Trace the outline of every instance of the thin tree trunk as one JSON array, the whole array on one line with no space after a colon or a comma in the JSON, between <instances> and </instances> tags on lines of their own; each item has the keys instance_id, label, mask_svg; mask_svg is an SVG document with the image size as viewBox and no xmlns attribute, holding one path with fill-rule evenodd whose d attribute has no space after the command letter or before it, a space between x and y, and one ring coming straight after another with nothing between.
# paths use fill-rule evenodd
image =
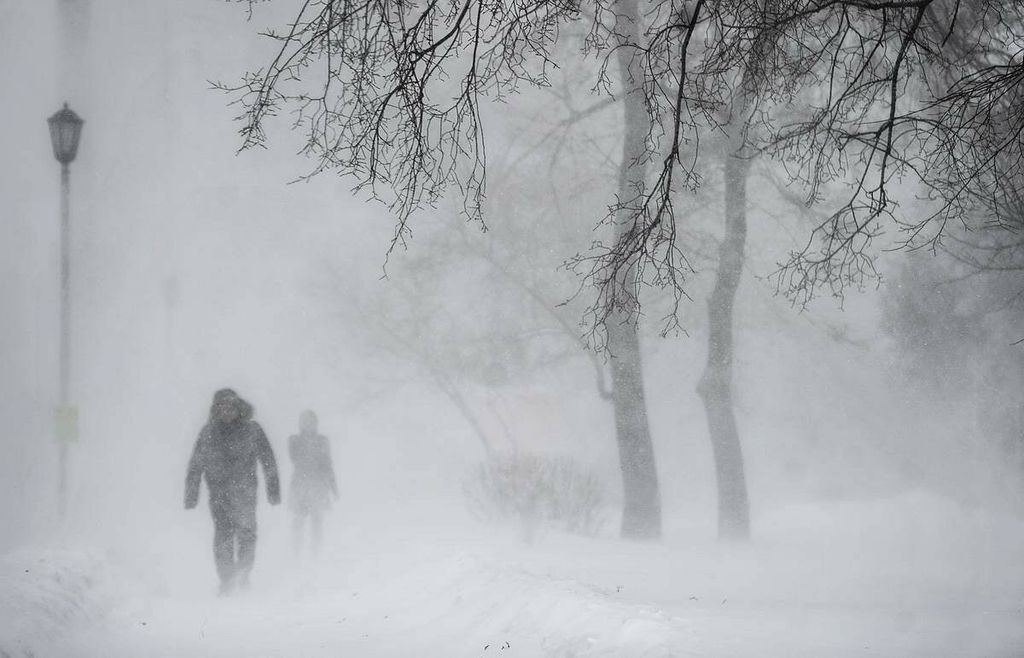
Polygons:
<instances>
[{"instance_id":1,"label":"thin tree trunk","mask_svg":"<svg viewBox=\"0 0 1024 658\"><path fill-rule=\"evenodd\" d=\"M436 370L432 373L439 388L450 400L473 430L480 441L489 462L495 455L487 434L477 417L456 386Z\"/></svg>"},{"instance_id":2,"label":"thin tree trunk","mask_svg":"<svg viewBox=\"0 0 1024 658\"><path fill-rule=\"evenodd\" d=\"M661 503L652 442L646 412L638 338L635 326L627 320L608 327L613 387L613 402L624 497L621 531L622 538L641 539L658 539L661 535Z\"/></svg>"},{"instance_id":3,"label":"thin tree trunk","mask_svg":"<svg viewBox=\"0 0 1024 658\"><path fill-rule=\"evenodd\" d=\"M742 100L734 104L731 141L725 151L725 231L720 247L716 282L709 301L709 341L707 366L697 389L705 406L714 457L718 491L718 526L720 539L746 540L750 537L749 506L741 444L735 418L732 386L734 349L733 330L733 308L742 270L747 229L746 206L746 185L751 161L743 151L744 138L742 127L745 114Z\"/></svg>"},{"instance_id":4,"label":"thin tree trunk","mask_svg":"<svg viewBox=\"0 0 1024 658\"><path fill-rule=\"evenodd\" d=\"M625 308L617 306L606 321L609 351L611 355L612 395L624 496L621 537L634 539L656 539L661 537L661 502L652 440L648 423L643 385L643 370L637 326L627 304ZM642 163L650 117L645 104L641 86L643 78L635 49L621 46L618 53L624 96L624 142L618 182L618 197L620 204L636 197L645 177L645 167ZM639 12L636 0L622 0L617 4L618 16L616 31L622 43L639 44ZM616 283L630 296L635 289L636 269L631 266ZM624 208L618 212L618 232L629 230L630 209Z\"/></svg>"}]
</instances>

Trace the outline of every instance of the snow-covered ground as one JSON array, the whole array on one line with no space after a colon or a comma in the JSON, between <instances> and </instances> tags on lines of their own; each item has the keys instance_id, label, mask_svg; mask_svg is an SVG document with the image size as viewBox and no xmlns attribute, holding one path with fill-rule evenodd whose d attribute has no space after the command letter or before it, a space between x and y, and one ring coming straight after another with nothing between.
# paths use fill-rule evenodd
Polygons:
<instances>
[{"instance_id":1,"label":"snow-covered ground","mask_svg":"<svg viewBox=\"0 0 1024 658\"><path fill-rule=\"evenodd\" d=\"M218 599L205 534L195 532L206 518L139 543L92 550L23 548L0 558L0 656L684 656L893 656L1015 657L1024 655L1024 528L1020 521L962 507L933 495L913 492L871 501L790 505L761 516L756 541L744 546L722 546L676 528L663 543L644 544L543 533L531 546L520 543L510 529L443 522L424 508L395 516L393 525L355 514L341 524L346 509L338 509L321 555L292 559L282 514L266 512L252 590L233 597Z\"/></svg>"}]
</instances>

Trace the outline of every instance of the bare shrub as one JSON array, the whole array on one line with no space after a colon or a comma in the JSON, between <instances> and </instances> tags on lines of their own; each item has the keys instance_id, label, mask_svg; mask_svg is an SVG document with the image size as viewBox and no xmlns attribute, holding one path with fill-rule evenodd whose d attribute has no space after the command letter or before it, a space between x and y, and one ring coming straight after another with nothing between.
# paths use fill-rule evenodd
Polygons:
<instances>
[{"instance_id":1,"label":"bare shrub","mask_svg":"<svg viewBox=\"0 0 1024 658\"><path fill-rule=\"evenodd\" d=\"M487 521L519 523L525 541L532 541L538 529L542 526L586 536L595 536L604 524L605 485L598 476L570 458L517 453L495 456L477 467L465 483L464 488L470 506L479 517Z\"/></svg>"}]
</instances>

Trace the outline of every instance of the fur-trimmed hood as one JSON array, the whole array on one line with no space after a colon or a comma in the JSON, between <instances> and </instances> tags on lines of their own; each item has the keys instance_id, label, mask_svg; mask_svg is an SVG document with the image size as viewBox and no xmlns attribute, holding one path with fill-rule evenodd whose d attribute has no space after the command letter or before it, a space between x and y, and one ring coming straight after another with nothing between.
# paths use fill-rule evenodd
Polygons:
<instances>
[{"instance_id":1,"label":"fur-trimmed hood","mask_svg":"<svg viewBox=\"0 0 1024 658\"><path fill-rule=\"evenodd\" d=\"M210 413L210 421L214 422L214 409L218 404L229 401L235 404L241 421L248 421L252 419L254 411L252 405L238 395L237 392L230 388L223 388L215 392L211 406Z\"/></svg>"}]
</instances>

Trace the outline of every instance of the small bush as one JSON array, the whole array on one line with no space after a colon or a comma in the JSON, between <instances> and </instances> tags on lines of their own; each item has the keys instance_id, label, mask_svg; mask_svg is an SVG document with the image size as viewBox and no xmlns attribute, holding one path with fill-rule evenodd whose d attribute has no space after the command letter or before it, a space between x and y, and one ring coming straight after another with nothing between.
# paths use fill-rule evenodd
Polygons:
<instances>
[{"instance_id":1,"label":"small bush","mask_svg":"<svg viewBox=\"0 0 1024 658\"><path fill-rule=\"evenodd\" d=\"M593 536L599 532L604 522L603 507L605 499L605 486L597 476L570 458L522 454L509 454L495 457L479 465L464 487L469 503L476 514L483 520L519 523L525 539L531 542L538 527L544 526L586 536Z\"/></svg>"}]
</instances>

